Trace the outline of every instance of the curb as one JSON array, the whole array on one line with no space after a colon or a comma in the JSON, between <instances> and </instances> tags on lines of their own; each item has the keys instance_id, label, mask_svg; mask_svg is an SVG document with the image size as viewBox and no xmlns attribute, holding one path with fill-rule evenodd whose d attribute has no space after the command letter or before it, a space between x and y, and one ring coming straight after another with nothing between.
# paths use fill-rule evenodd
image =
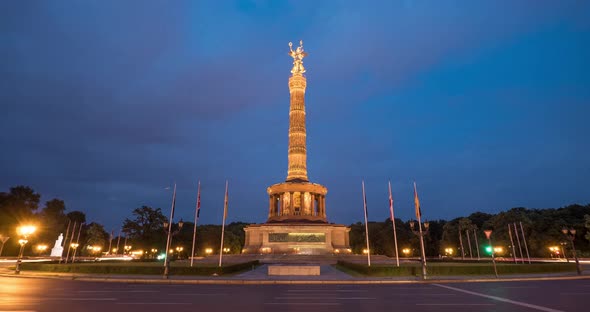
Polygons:
<instances>
[{"instance_id":1,"label":"curb","mask_svg":"<svg viewBox=\"0 0 590 312\"><path fill-rule=\"evenodd\" d=\"M19 275L0 273L0 277L23 278L53 279L92 282L124 283L135 284L181 284L229 285L273 285L280 284L303 285L334 284L349 285L360 284L358 285L377 284L420 284L443 283L471 283L494 282L512 282L535 281L577 280L581 280L590 279L590 275L582 276L533 277L513 278L503 278L457 279L438 279L416 280L255 280L221 279L189 279L185 280L169 279L143 279L121 278L79 276L26 275Z\"/></svg>"}]
</instances>

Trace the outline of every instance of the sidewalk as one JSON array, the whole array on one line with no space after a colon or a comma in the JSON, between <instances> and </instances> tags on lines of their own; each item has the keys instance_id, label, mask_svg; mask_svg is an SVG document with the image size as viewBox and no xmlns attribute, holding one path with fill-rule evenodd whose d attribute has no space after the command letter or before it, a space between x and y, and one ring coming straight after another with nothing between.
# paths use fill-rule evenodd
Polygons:
<instances>
[{"instance_id":1,"label":"sidewalk","mask_svg":"<svg viewBox=\"0 0 590 312\"><path fill-rule=\"evenodd\" d=\"M260 266L253 270L230 276L176 276L172 275L167 279L157 275L126 275L104 274L82 274L29 271L23 271L17 276L12 270L0 269L0 277L61 279L94 282L142 283L149 284L398 284L421 283L447 283L470 282L497 282L520 281L562 280L590 279L590 274L579 276L573 273L501 275L497 280L493 275L485 276L481 275L475 276L440 276L432 277L422 280L420 276L386 277L362 277L352 276L336 269L330 265L320 265L320 276L267 276L268 264Z\"/></svg>"}]
</instances>

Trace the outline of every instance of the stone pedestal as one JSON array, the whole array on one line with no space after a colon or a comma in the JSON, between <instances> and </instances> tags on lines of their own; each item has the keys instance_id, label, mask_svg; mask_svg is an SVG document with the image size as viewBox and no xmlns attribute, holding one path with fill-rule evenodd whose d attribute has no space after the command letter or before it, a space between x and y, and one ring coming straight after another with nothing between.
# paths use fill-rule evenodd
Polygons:
<instances>
[{"instance_id":1,"label":"stone pedestal","mask_svg":"<svg viewBox=\"0 0 590 312\"><path fill-rule=\"evenodd\" d=\"M349 233L351 229L343 225L325 224L293 223L294 224L279 223L275 224L268 223L264 224L254 224L244 228L246 236L243 253L248 254L308 254L313 255L343 253L350 253Z\"/></svg>"}]
</instances>

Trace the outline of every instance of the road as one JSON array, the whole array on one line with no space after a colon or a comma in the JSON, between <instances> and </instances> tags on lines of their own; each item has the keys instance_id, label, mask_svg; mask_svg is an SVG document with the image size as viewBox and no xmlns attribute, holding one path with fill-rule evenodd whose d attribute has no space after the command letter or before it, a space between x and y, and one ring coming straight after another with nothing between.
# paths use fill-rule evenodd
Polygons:
<instances>
[{"instance_id":1,"label":"road","mask_svg":"<svg viewBox=\"0 0 590 312\"><path fill-rule=\"evenodd\" d=\"M478 283L420 284L371 285L165 285L143 284L104 283L49 279L0 277L0 311L99 311L104 312L131 311L261 311L454 311L585 311L588 307L587 299L590 294L590 280Z\"/></svg>"}]
</instances>

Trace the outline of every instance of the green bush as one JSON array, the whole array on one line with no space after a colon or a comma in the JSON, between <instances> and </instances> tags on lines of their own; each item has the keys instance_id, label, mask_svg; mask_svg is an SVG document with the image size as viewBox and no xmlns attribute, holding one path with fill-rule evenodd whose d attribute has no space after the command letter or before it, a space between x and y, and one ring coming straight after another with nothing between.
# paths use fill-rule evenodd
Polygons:
<instances>
[{"instance_id":1,"label":"green bush","mask_svg":"<svg viewBox=\"0 0 590 312\"><path fill-rule=\"evenodd\" d=\"M421 275L421 266L416 264L404 265L399 267L388 265L374 265L370 267L364 264L353 263L345 261L338 261L338 265L345 268L364 275L371 276L414 276ZM492 263L478 264L463 264L451 263L447 264L441 263L434 263L427 266L428 275L439 276L481 275L490 275L494 274ZM543 273L548 273L571 272L576 270L575 264L571 263L550 263L518 264L503 264L497 264L498 274L520 274Z\"/></svg>"},{"instance_id":2,"label":"green bush","mask_svg":"<svg viewBox=\"0 0 590 312\"><path fill-rule=\"evenodd\" d=\"M157 275L162 275L164 271L163 263L135 263L131 264L115 263L87 263L65 264L29 263L23 263L21 266L22 270L28 270L61 273L75 273L98 274L128 274ZM214 266L198 266L194 267L170 266L170 275L212 275L216 273L220 275L233 273L249 269L255 266L259 265L259 260L241 263L228 265L220 267Z\"/></svg>"}]
</instances>

